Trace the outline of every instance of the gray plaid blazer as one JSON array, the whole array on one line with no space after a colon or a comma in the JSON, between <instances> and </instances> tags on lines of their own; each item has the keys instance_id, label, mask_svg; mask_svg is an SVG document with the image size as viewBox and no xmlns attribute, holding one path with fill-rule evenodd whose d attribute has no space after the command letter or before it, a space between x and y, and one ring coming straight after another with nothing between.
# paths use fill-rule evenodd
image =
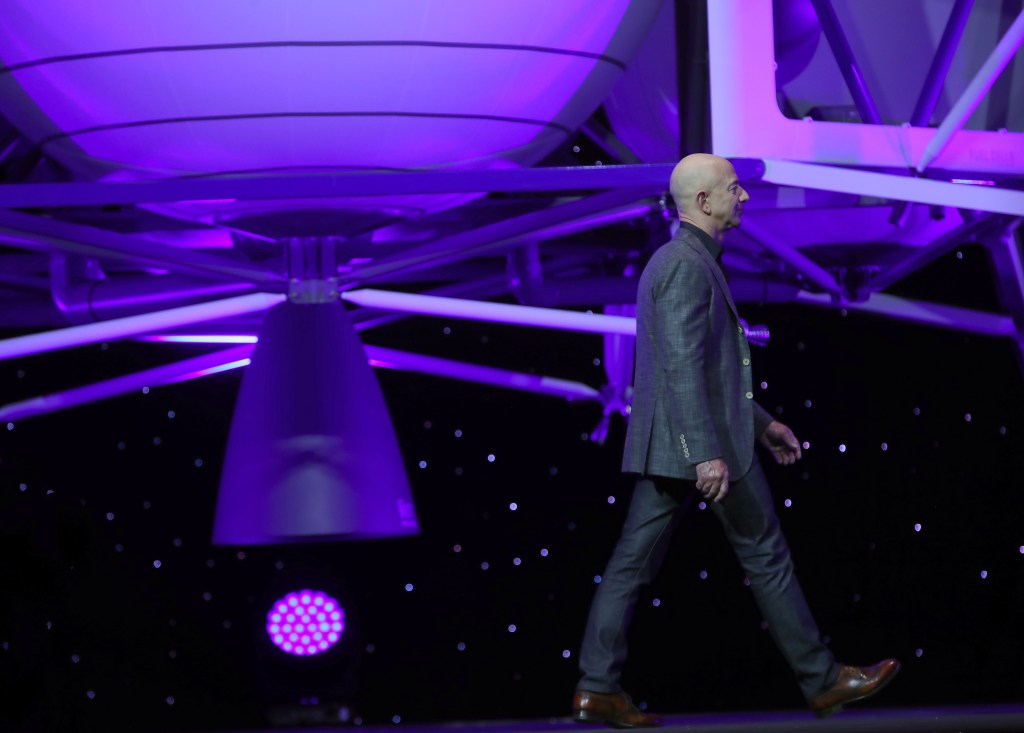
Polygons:
<instances>
[{"instance_id":1,"label":"gray plaid blazer","mask_svg":"<svg viewBox=\"0 0 1024 733\"><path fill-rule=\"evenodd\" d=\"M750 352L724 273L699 236L682 225L673 239L657 250L641 275L638 289L636 358L633 401L622 466L624 472L696 480L696 465L713 457L726 460L733 481L745 475L751 465L755 440L773 419L753 398Z\"/></svg>"}]
</instances>

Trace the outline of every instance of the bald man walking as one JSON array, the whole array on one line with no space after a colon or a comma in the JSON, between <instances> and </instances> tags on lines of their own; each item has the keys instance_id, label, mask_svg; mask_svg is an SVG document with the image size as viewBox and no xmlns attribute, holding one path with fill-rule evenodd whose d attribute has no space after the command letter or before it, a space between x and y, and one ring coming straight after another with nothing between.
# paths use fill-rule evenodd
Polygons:
<instances>
[{"instance_id":1,"label":"bald man walking","mask_svg":"<svg viewBox=\"0 0 1024 733\"><path fill-rule=\"evenodd\" d=\"M779 464L790 465L801 458L801 446L791 430L775 419L753 400L750 352L719 260L724 232L740 225L743 205L749 198L729 160L705 153L686 156L673 170L669 186L682 223L675 237L655 253L640 278L637 308L637 344L633 403L622 468L639 476L620 537L593 600L580 655L581 677L573 703L574 720L626 728L658 726L662 720L637 708L619 684L626 657L626 633L641 588L651 582L661 567L672 533L696 495L708 500L750 581L754 597L777 646L792 669L811 709L821 718L879 691L900 669L894 658L866 668L838 665L821 638L797 580L766 481L754 449L758 441Z\"/></svg>"}]
</instances>

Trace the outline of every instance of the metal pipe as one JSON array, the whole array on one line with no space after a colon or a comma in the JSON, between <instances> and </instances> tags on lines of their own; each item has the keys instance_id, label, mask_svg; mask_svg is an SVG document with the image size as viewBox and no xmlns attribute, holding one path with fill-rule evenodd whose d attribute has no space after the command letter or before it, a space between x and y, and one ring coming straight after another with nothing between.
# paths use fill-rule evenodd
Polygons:
<instances>
[{"instance_id":1,"label":"metal pipe","mask_svg":"<svg viewBox=\"0 0 1024 733\"><path fill-rule=\"evenodd\" d=\"M200 304L52 331L11 338L0 341L0 360L9 359L149 333L231 316L265 310L285 300L285 295L258 293Z\"/></svg>"},{"instance_id":2,"label":"metal pipe","mask_svg":"<svg viewBox=\"0 0 1024 733\"><path fill-rule=\"evenodd\" d=\"M201 276L241 280L267 286L279 286L287 279L281 274L242 262L193 250L184 250L139 238L102 230L91 227L13 211L0 210L0 239L18 247L46 251L58 250L90 257L120 259L158 267L176 272L196 274ZM0 187L0 198L4 187Z\"/></svg>"},{"instance_id":3,"label":"metal pipe","mask_svg":"<svg viewBox=\"0 0 1024 733\"><path fill-rule=\"evenodd\" d=\"M978 237L1001 223L1001 219L994 217L987 217L979 220L966 222L952 230L895 264L884 269L867 284L874 291L881 291L928 264L955 247L975 241Z\"/></svg>"},{"instance_id":4,"label":"metal pipe","mask_svg":"<svg viewBox=\"0 0 1024 733\"><path fill-rule=\"evenodd\" d=\"M596 214L620 207L649 195L651 190L630 188L610 191L550 207L445 238L354 270L345 276L350 284L361 283L398 271L406 272L442 265L470 257L502 250L521 237L581 219L591 218Z\"/></svg>"},{"instance_id":5,"label":"metal pipe","mask_svg":"<svg viewBox=\"0 0 1024 733\"><path fill-rule=\"evenodd\" d=\"M801 253L795 248L774 238L770 233L759 229L757 225L748 221L744 223L742 232L745 236L791 266L795 270L823 290L837 296L842 294L842 288L833 275L809 258Z\"/></svg>"},{"instance_id":6,"label":"metal pipe","mask_svg":"<svg viewBox=\"0 0 1024 733\"><path fill-rule=\"evenodd\" d=\"M883 124L881 117L866 85L863 76L833 8L829 0L811 0L823 31L828 41L863 122L871 124Z\"/></svg>"},{"instance_id":7,"label":"metal pipe","mask_svg":"<svg viewBox=\"0 0 1024 733\"><path fill-rule=\"evenodd\" d=\"M184 381L247 365L254 345L245 345L117 377L81 387L8 404L0 407L0 420L10 422L59 411L140 390L147 387L160 386Z\"/></svg>"},{"instance_id":8,"label":"metal pipe","mask_svg":"<svg viewBox=\"0 0 1024 733\"><path fill-rule=\"evenodd\" d=\"M954 134L962 128L1018 49L1024 39L1024 10L1022 10L944 119L927 145L921 159L916 168L919 173L924 171L933 160L938 157L948 144Z\"/></svg>"},{"instance_id":9,"label":"metal pipe","mask_svg":"<svg viewBox=\"0 0 1024 733\"><path fill-rule=\"evenodd\" d=\"M963 34L974 0L956 0L949 17L910 120L912 126L928 126L945 83L948 71ZM901 201L896 203L889 218L890 223L902 227L906 220L907 214L911 206L911 202Z\"/></svg>"},{"instance_id":10,"label":"metal pipe","mask_svg":"<svg viewBox=\"0 0 1024 733\"><path fill-rule=\"evenodd\" d=\"M763 180L780 185L789 185L877 198L885 198L1018 216L1024 211L1024 192L1011 189L932 180L905 175L895 175L855 169L771 159L766 159L767 170Z\"/></svg>"},{"instance_id":11,"label":"metal pipe","mask_svg":"<svg viewBox=\"0 0 1024 733\"><path fill-rule=\"evenodd\" d=\"M927 126L935 109L952 61L964 31L975 0L956 0L949 17L910 120L911 126Z\"/></svg>"},{"instance_id":12,"label":"metal pipe","mask_svg":"<svg viewBox=\"0 0 1024 733\"><path fill-rule=\"evenodd\" d=\"M444 316L476 321L492 322L594 333L614 333L622 335L635 335L635 320L631 318L488 302L368 289L342 292L342 299L359 306L436 316Z\"/></svg>"},{"instance_id":13,"label":"metal pipe","mask_svg":"<svg viewBox=\"0 0 1024 733\"><path fill-rule=\"evenodd\" d=\"M907 299L876 292L867 301L842 304L842 308L925 325L945 328L996 337L1007 337L1017 334L1012 317L940 304ZM795 302L830 307L840 307L826 296L802 291Z\"/></svg>"}]
</instances>

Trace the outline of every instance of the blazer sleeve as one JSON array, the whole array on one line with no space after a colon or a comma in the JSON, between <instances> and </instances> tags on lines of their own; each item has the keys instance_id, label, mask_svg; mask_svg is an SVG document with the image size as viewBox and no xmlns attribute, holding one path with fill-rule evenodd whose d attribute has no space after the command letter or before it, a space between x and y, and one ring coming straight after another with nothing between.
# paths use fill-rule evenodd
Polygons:
<instances>
[{"instance_id":1,"label":"blazer sleeve","mask_svg":"<svg viewBox=\"0 0 1024 733\"><path fill-rule=\"evenodd\" d=\"M756 402L753 402L753 413L755 429L755 438L760 437L774 419L771 414Z\"/></svg>"},{"instance_id":2,"label":"blazer sleeve","mask_svg":"<svg viewBox=\"0 0 1024 733\"><path fill-rule=\"evenodd\" d=\"M654 347L658 353L654 361L665 371L666 398L674 440L680 440L680 459L692 466L724 455L714 426L705 371L706 343L709 332L709 316L712 294L711 276L700 262L679 258L664 270L652 288ZM690 454L684 458L684 445Z\"/></svg>"}]
</instances>

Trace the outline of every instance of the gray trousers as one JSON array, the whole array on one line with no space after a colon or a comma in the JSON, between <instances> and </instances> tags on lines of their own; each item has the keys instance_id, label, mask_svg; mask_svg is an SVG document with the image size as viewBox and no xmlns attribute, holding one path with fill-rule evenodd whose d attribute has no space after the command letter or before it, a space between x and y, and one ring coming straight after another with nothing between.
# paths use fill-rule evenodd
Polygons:
<instances>
[{"instance_id":1,"label":"gray trousers","mask_svg":"<svg viewBox=\"0 0 1024 733\"><path fill-rule=\"evenodd\" d=\"M803 695L810 698L835 682L839 669L830 650L825 646L794 573L790 552L773 506L772 496L756 455L746 476L730 484L730 493L722 503L709 502L750 581L755 600L775 642L795 674ZM581 678L577 689L608 693L619 693L621 672L627 653L626 635L641 588L651 582L662 565L673 532L697 493L694 481L641 476L637 482L623 529L592 602L580 655Z\"/></svg>"}]
</instances>

